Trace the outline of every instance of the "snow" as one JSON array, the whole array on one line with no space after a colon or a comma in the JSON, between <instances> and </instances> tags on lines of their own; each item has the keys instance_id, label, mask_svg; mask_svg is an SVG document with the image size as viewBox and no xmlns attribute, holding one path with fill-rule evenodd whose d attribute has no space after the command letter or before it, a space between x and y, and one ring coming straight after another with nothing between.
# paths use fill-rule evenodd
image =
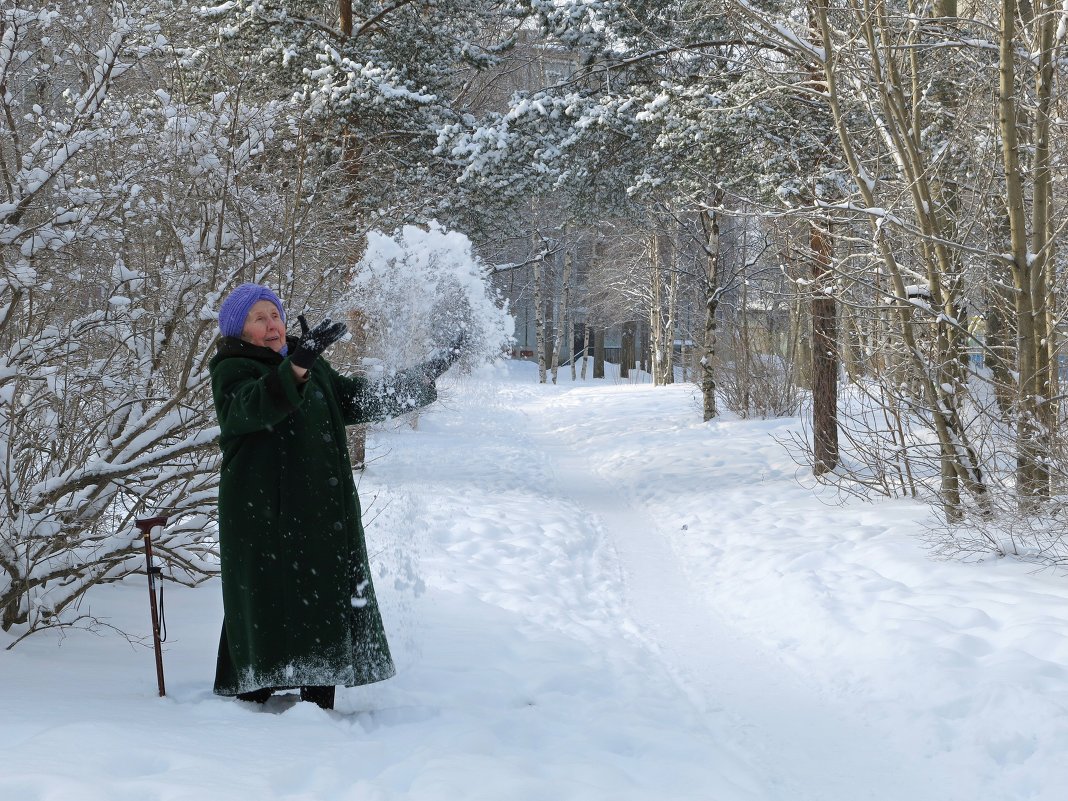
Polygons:
<instances>
[{"instance_id":1,"label":"snow","mask_svg":"<svg viewBox=\"0 0 1068 801\"><path fill-rule=\"evenodd\" d=\"M449 231L432 221L426 228L404 225L393 237L376 230L368 231L366 251L353 270L354 274L347 294L338 305L344 310L358 309L366 321L364 329L380 362L392 372L422 360L438 349L450 346L462 331L466 336L464 351L470 364L494 360L502 351L510 349L515 322L489 283L487 269L475 258L470 238L457 231Z\"/></svg>"},{"instance_id":2,"label":"snow","mask_svg":"<svg viewBox=\"0 0 1068 801\"><path fill-rule=\"evenodd\" d=\"M775 439L800 428L799 420L700 422L699 397L690 384L659 388L617 379L539 386L535 364L508 362L470 376L446 376L438 405L373 437L360 486L377 584L399 674L385 683L340 691L335 712L276 696L263 709L210 694L221 611L217 582L190 589L167 583L166 699L157 699L152 652L107 630L36 634L0 656L0 799L308 799L546 801L1060 801L1068 784L1068 587L1063 576L1006 559L979 563L934 562L922 544L927 511L913 502L846 503L811 486ZM141 638L149 632L145 579L99 588L80 610Z\"/></svg>"}]
</instances>

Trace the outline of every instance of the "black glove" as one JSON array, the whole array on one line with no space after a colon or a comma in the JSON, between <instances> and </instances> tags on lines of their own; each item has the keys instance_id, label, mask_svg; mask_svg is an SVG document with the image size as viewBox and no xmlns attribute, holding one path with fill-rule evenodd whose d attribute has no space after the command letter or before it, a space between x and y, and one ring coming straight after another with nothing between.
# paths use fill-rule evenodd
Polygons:
<instances>
[{"instance_id":1,"label":"black glove","mask_svg":"<svg viewBox=\"0 0 1068 801\"><path fill-rule=\"evenodd\" d=\"M432 358L425 363L424 369L429 378L436 378L448 370L462 356L462 347L466 339L466 333L462 328L453 343L441 354Z\"/></svg>"},{"instance_id":2,"label":"black glove","mask_svg":"<svg viewBox=\"0 0 1068 801\"><path fill-rule=\"evenodd\" d=\"M330 346L347 333L347 324L339 322L333 322L328 318L310 330L303 315L299 315L298 320L301 327L301 336L290 358L292 363L304 369L310 369L317 358Z\"/></svg>"}]
</instances>

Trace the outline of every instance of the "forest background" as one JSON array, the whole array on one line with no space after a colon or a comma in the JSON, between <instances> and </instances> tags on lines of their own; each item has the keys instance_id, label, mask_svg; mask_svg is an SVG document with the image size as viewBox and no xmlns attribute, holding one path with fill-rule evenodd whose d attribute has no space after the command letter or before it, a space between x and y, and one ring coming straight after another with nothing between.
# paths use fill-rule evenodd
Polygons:
<instances>
[{"instance_id":1,"label":"forest background","mask_svg":"<svg viewBox=\"0 0 1068 801\"><path fill-rule=\"evenodd\" d=\"M610 360L661 385L690 380L701 388L703 417L807 415L809 436L784 443L813 476L853 495L921 498L941 514L931 540L940 555L968 558L1011 555L1053 565L1066 561L1065 259L1056 246L1066 222L1065 6L1052 0L892 0L668 0L394 0L390 2L233 0L214 6L171 0L81 3L4 0L0 14L0 487L0 626L15 643L40 628L91 624L78 609L86 591L144 568L134 519L150 511L170 517L156 553L175 577L194 584L214 574L215 430L207 379L219 300L238 283L257 280L277 288L290 310L347 315L357 335L335 357L347 368L391 370L447 342L460 324L471 330L469 363L500 353L537 360L541 382L565 380ZM514 337L484 306L488 296L515 319Z\"/></svg>"}]
</instances>

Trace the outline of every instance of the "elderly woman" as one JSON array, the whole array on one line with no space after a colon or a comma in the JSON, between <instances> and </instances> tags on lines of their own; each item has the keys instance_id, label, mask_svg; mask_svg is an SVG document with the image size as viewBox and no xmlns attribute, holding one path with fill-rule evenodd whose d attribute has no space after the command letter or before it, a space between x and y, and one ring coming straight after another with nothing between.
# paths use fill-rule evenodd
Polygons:
<instances>
[{"instance_id":1,"label":"elderly woman","mask_svg":"<svg viewBox=\"0 0 1068 801\"><path fill-rule=\"evenodd\" d=\"M336 685L354 686L386 679L395 673L372 583L359 506L346 443L345 426L382 420L425 406L436 399L435 379L455 360L458 350L380 382L338 374L320 354L345 334L347 326L327 320L309 331L301 316L301 337L286 337L286 314L278 297L268 287L243 283L226 298L219 311L220 341L210 366L215 407L221 431L222 462L218 509L224 615L214 693L262 703L277 689L300 688L302 698L332 709Z\"/></svg>"}]
</instances>

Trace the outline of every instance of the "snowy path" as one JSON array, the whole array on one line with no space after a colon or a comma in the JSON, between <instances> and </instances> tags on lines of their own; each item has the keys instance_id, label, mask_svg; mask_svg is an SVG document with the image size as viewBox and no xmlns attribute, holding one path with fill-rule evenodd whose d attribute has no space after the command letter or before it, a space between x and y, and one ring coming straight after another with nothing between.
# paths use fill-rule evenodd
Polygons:
<instances>
[{"instance_id":1,"label":"snowy path","mask_svg":"<svg viewBox=\"0 0 1068 801\"><path fill-rule=\"evenodd\" d=\"M796 421L701 421L692 388L632 386L614 381L539 387L529 364L507 364L488 374L454 383L414 430L406 424L375 434L361 488L378 591L399 673L389 682L340 692L336 713L273 700L266 712L210 694L221 611L217 585L168 589L167 699L156 699L152 654L108 632L39 635L0 655L0 799L16 801L691 801L1064 801L1068 775L1068 580L1009 560L978 565L931 562L917 540L924 509L906 502L834 505L798 484L796 468L773 438L796 428ZM147 611L143 579L99 589L82 608L125 631L144 635Z\"/></svg>"},{"instance_id":2,"label":"snowy path","mask_svg":"<svg viewBox=\"0 0 1068 801\"><path fill-rule=\"evenodd\" d=\"M576 408L585 408L592 417L598 413L598 391L578 388L573 395L540 410L538 444L550 458L555 481L551 496L575 505L577 517L600 531L617 553L621 568L628 616L637 627L637 635L659 658L680 687L698 707L717 736L750 758L768 785L773 797L804 800L844 799L889 801L954 798L952 788L928 766L909 763L911 758L890 747L882 731L858 724L811 686L805 686L793 672L726 625L714 608L716 593L694 585L702 576L686 570L665 534L628 492L597 473L606 466L595 461L604 453L587 440L589 431L573 424ZM663 425L655 416L642 420L652 431L628 430L628 436L654 443Z\"/></svg>"}]
</instances>

